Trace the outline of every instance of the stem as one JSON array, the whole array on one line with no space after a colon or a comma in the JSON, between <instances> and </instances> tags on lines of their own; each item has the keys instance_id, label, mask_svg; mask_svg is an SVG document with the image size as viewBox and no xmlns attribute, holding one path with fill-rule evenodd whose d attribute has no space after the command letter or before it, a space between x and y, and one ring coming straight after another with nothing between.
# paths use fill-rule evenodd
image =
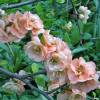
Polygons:
<instances>
[{"instance_id":1,"label":"stem","mask_svg":"<svg viewBox=\"0 0 100 100\"><path fill-rule=\"evenodd\" d=\"M87 6L89 4L90 0L87 0L86 5Z\"/></svg>"},{"instance_id":2,"label":"stem","mask_svg":"<svg viewBox=\"0 0 100 100\"><path fill-rule=\"evenodd\" d=\"M53 0L52 2L52 6L55 13L57 14L57 10L56 12L57 9L56 0Z\"/></svg>"},{"instance_id":3,"label":"stem","mask_svg":"<svg viewBox=\"0 0 100 100\"><path fill-rule=\"evenodd\" d=\"M41 74L46 74L46 70L41 70L41 71L31 74L29 74L21 76L22 79L25 79L29 77L34 77Z\"/></svg>"},{"instance_id":4,"label":"stem","mask_svg":"<svg viewBox=\"0 0 100 100\"><path fill-rule=\"evenodd\" d=\"M0 67L0 72L5 73L9 76L13 78L16 78L25 79L29 77L34 77L41 74L45 74L47 72L44 70L42 70L38 72L32 74L22 75L15 74L4 69Z\"/></svg>"},{"instance_id":5,"label":"stem","mask_svg":"<svg viewBox=\"0 0 100 100\"><path fill-rule=\"evenodd\" d=\"M0 72L6 75L11 77L12 78L20 79L22 78L18 75L8 71L9 70L6 70L1 67L0 68Z\"/></svg>"},{"instance_id":6,"label":"stem","mask_svg":"<svg viewBox=\"0 0 100 100\"><path fill-rule=\"evenodd\" d=\"M75 12L76 18L77 16L76 22L77 20L77 25L79 30L80 36L80 43L82 46L82 34L81 29L79 24L78 15L78 11L76 9L74 4L72 0L70 0L73 8Z\"/></svg>"},{"instance_id":7,"label":"stem","mask_svg":"<svg viewBox=\"0 0 100 100\"><path fill-rule=\"evenodd\" d=\"M69 6L70 8L69 4L69 0L66 0L65 4L66 2L66 8L67 18L69 14L68 12ZM72 9L72 6L71 7Z\"/></svg>"},{"instance_id":8,"label":"stem","mask_svg":"<svg viewBox=\"0 0 100 100\"><path fill-rule=\"evenodd\" d=\"M71 10L73 8L72 5L67 4L67 2L70 0L66 0L66 13L67 12ZM77 7L81 5L81 3L79 3L74 6Z\"/></svg>"},{"instance_id":9,"label":"stem","mask_svg":"<svg viewBox=\"0 0 100 100\"><path fill-rule=\"evenodd\" d=\"M41 90L35 87L31 84L29 84L31 83L24 80L23 81L24 83L28 85L31 89L36 91L41 94L49 100L53 100L48 96L48 94Z\"/></svg>"},{"instance_id":10,"label":"stem","mask_svg":"<svg viewBox=\"0 0 100 100\"><path fill-rule=\"evenodd\" d=\"M18 3L16 4L6 5L2 7L0 7L0 9L5 9L3 10L10 9L20 7L26 5L31 4L37 1L35 0L28 0L25 2Z\"/></svg>"},{"instance_id":11,"label":"stem","mask_svg":"<svg viewBox=\"0 0 100 100\"><path fill-rule=\"evenodd\" d=\"M48 94L51 94L60 89L66 87L64 86L68 86L68 84L66 83L57 88L50 91L45 92Z\"/></svg>"},{"instance_id":12,"label":"stem","mask_svg":"<svg viewBox=\"0 0 100 100\"><path fill-rule=\"evenodd\" d=\"M75 12L76 16L78 13L72 0L70 0L73 8Z\"/></svg>"},{"instance_id":13,"label":"stem","mask_svg":"<svg viewBox=\"0 0 100 100\"><path fill-rule=\"evenodd\" d=\"M100 37L94 37L96 38L91 38L91 40L99 40L100 38Z\"/></svg>"}]
</instances>

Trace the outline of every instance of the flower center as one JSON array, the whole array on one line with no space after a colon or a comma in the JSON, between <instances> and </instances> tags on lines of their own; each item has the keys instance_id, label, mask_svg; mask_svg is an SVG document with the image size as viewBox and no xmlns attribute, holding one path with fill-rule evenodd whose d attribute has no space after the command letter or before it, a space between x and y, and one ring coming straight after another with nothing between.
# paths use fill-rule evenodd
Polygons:
<instances>
[{"instance_id":1,"label":"flower center","mask_svg":"<svg viewBox=\"0 0 100 100\"><path fill-rule=\"evenodd\" d=\"M50 60L51 63L55 65L59 63L60 61L59 56L56 54L54 54Z\"/></svg>"},{"instance_id":2,"label":"flower center","mask_svg":"<svg viewBox=\"0 0 100 100\"><path fill-rule=\"evenodd\" d=\"M83 75L84 69L84 67L83 66L79 66L76 71L78 72L76 73L79 77L82 73Z\"/></svg>"},{"instance_id":3,"label":"flower center","mask_svg":"<svg viewBox=\"0 0 100 100\"><path fill-rule=\"evenodd\" d=\"M57 42L53 41L52 40L51 45L56 45L56 43Z\"/></svg>"},{"instance_id":4,"label":"flower center","mask_svg":"<svg viewBox=\"0 0 100 100\"><path fill-rule=\"evenodd\" d=\"M38 45L34 45L33 50L34 53L39 54L41 53L41 49Z\"/></svg>"}]
</instances>

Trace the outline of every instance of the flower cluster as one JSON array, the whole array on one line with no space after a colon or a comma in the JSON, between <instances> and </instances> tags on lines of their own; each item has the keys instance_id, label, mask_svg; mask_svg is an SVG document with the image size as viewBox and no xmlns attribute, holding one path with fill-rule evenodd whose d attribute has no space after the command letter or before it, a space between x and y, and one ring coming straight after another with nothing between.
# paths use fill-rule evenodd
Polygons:
<instances>
[{"instance_id":1,"label":"flower cluster","mask_svg":"<svg viewBox=\"0 0 100 100\"><path fill-rule=\"evenodd\" d=\"M24 48L26 53L28 54L29 58L30 58L35 61L39 62L40 61L44 61L44 64L47 71L47 74L50 80L50 86L53 90L54 86L55 88L61 86L59 85L63 85L67 81L66 76L66 72L67 68L69 68L72 58L72 55L70 50L66 44L66 43L61 40L61 39L54 37L51 35L50 35L48 30L44 30L46 31L40 36L34 36L32 37L32 41L26 44Z\"/></svg>"},{"instance_id":2,"label":"flower cluster","mask_svg":"<svg viewBox=\"0 0 100 100\"><path fill-rule=\"evenodd\" d=\"M51 35L49 30L42 29L44 30L44 32L38 35L32 35L32 41L28 42L24 47L25 51L31 59L38 62L43 61L47 72L47 75L50 81L49 84L49 89L53 89L58 87L68 82L71 93L70 98L74 96L79 95L80 100L85 99L86 93L90 92L90 91L95 89L97 88L99 84L97 76L96 67L95 63L91 61L90 62L86 62L81 56L78 60L78 58L72 60L72 56L71 51L67 44L65 42L58 38ZM68 98L66 90L65 93ZM62 95L61 93L60 95ZM62 99L63 100L63 96Z\"/></svg>"},{"instance_id":3,"label":"flower cluster","mask_svg":"<svg viewBox=\"0 0 100 100\"><path fill-rule=\"evenodd\" d=\"M32 30L33 34L37 34L42 31L43 27L42 21L40 20L39 16L35 14L31 14L30 12L26 12L23 14L19 12L17 12L14 14L6 15L1 18L0 21L0 42L7 43L7 42L20 41L20 39L21 39L27 34L29 30Z\"/></svg>"},{"instance_id":4,"label":"flower cluster","mask_svg":"<svg viewBox=\"0 0 100 100\"><path fill-rule=\"evenodd\" d=\"M89 8L83 6L80 6L79 9L79 17L85 24L89 18L89 14L91 13L91 11L87 9Z\"/></svg>"},{"instance_id":5,"label":"flower cluster","mask_svg":"<svg viewBox=\"0 0 100 100\"><path fill-rule=\"evenodd\" d=\"M69 32L69 30L70 32L73 26L72 22L70 20L69 22L65 24L62 28Z\"/></svg>"},{"instance_id":6,"label":"flower cluster","mask_svg":"<svg viewBox=\"0 0 100 100\"><path fill-rule=\"evenodd\" d=\"M78 97L85 98L86 93L90 92L90 91L95 89L97 88L99 84L97 76L96 67L95 63L91 61L90 62L86 62L81 56L78 60L78 58L72 60L72 56L71 51L67 44L63 41L60 39L49 34L50 31L44 29L44 32L42 34L36 35L32 35L32 41L28 42L26 46L25 44L25 48L24 46L25 51L31 59L38 62L43 61L46 69L47 70L47 74L49 78L50 82L49 83L49 89L53 89L58 87L66 83L70 84L69 85L70 91L72 92L71 95L74 94L76 96L75 94L81 95ZM64 93L67 94L67 92ZM82 97L83 96L85 97Z\"/></svg>"},{"instance_id":7,"label":"flower cluster","mask_svg":"<svg viewBox=\"0 0 100 100\"><path fill-rule=\"evenodd\" d=\"M6 92L10 93L8 92L13 93L14 92L19 95L23 92L25 91L25 87L24 89L25 83L17 79L11 79L3 85L2 88L6 90ZM28 74L24 71L24 70L20 70L19 73L16 73L17 76L17 74L21 76Z\"/></svg>"},{"instance_id":8,"label":"flower cluster","mask_svg":"<svg viewBox=\"0 0 100 100\"><path fill-rule=\"evenodd\" d=\"M24 47L25 52L28 56L28 57L34 61L39 62L44 62L44 65L47 72L47 75L50 81L49 84L49 89L53 89L58 87L66 83L70 84L69 85L69 91L65 90L65 92L64 93L60 93L58 96L58 100L59 100L59 96L63 99L60 99L61 100L66 100L66 98L69 98L69 100L74 97L75 98L78 100L84 100L85 98L86 93L90 92L92 90L96 89L100 83L99 83L98 79L98 75L96 71L96 66L94 62L90 61L91 62L86 62L82 57L74 59L72 59L72 54L70 49L66 43L60 39L51 35L50 32L50 30L45 30L43 26L43 24L39 17L35 14L29 13L31 12L26 12L23 14L22 14L19 12L15 13L17 14L13 14L6 16L5 17L5 18L0 20L0 41L3 42L9 42L17 40L19 40L24 37L29 30L32 32L31 39L31 41L27 43ZM80 12L81 10L82 14L84 13L85 20L89 19L88 18L89 11L86 9L88 8L80 7ZM77 97L81 98L82 99L78 99ZM70 95L68 94L69 92L70 94Z\"/></svg>"}]
</instances>

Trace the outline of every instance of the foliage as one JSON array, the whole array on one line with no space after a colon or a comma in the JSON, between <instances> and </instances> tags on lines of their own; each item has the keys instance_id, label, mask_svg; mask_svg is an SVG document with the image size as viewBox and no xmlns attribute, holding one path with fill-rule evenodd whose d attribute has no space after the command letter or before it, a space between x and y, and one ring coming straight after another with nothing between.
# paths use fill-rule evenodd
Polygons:
<instances>
[{"instance_id":1,"label":"foliage","mask_svg":"<svg viewBox=\"0 0 100 100\"><path fill-rule=\"evenodd\" d=\"M51 34L57 37L59 37L67 43L71 49L75 59L75 57L83 56L87 61L92 60L96 63L97 67L97 70L100 70L100 7L98 8L99 4L100 6L100 1L98 0L91 0L88 2L87 3L88 0L73 0L74 4L77 10L79 8L79 4L87 5L92 12L90 16L90 18L86 24L82 23L82 21L78 20L78 23L77 22L75 15L73 12L73 8L69 0L66 2L68 0L56 0L56 2L53 1L55 0L37 0L35 3L17 8L9 9L6 10L6 13L10 13L15 12L18 10L22 12L29 11L38 14L43 21L45 28L51 30ZM1 43L0 44L0 66L12 72L16 73L20 71L20 70L24 70L29 73L34 73L38 71L40 69L44 67L42 63L32 62L34 61L30 60L24 52L23 47L29 40L29 38L31 37L27 36L18 43L5 44ZM33 90L31 94L29 91L31 90L28 90L20 96L14 93L8 93L5 91L1 89L0 90L0 99L3 100L45 100L45 98L39 94L34 91ZM38 87L42 89L47 89L46 83L48 80L48 78L47 77L43 75L39 75L34 79L37 84ZM99 100L100 98L100 90L98 89L95 90L88 94L87 100L92 100L88 98L93 98L93 100ZM14 3L26 1L27 0L0 0L0 4L1 6L5 6L5 4L14 4ZM8 77L1 74L0 75L0 85L3 85L8 79ZM71 29L70 30L66 28L66 23L67 25L70 20L72 23L73 24ZM80 32L79 28L80 27L82 33L80 36ZM82 40L82 44L80 43L80 39ZM79 24L79 27L76 25Z\"/></svg>"}]
</instances>

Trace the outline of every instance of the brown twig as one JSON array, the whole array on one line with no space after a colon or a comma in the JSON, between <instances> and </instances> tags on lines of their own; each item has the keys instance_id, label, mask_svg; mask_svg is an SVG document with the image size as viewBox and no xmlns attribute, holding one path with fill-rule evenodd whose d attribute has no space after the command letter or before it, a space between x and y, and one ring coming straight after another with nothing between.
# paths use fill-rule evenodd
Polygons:
<instances>
[{"instance_id":1,"label":"brown twig","mask_svg":"<svg viewBox=\"0 0 100 100\"><path fill-rule=\"evenodd\" d=\"M0 8L0 9L7 10L5 9L10 9L20 7L26 5L31 4L37 1L38 0L28 0L28 1L15 4L6 5L1 7Z\"/></svg>"},{"instance_id":2,"label":"brown twig","mask_svg":"<svg viewBox=\"0 0 100 100\"><path fill-rule=\"evenodd\" d=\"M14 78L18 79L22 81L27 85L33 90L36 91L45 97L49 100L53 100L48 96L48 94L41 90L33 86L29 81L25 80L23 80L21 76L17 74L15 74L11 72L8 72L10 71L3 69L1 66L0 68L0 72L12 78Z\"/></svg>"},{"instance_id":3,"label":"brown twig","mask_svg":"<svg viewBox=\"0 0 100 100\"><path fill-rule=\"evenodd\" d=\"M22 79L29 78L27 77L32 77L42 74L46 74L46 70L44 69L42 70L41 70L38 72L34 73L21 76Z\"/></svg>"},{"instance_id":4,"label":"brown twig","mask_svg":"<svg viewBox=\"0 0 100 100\"><path fill-rule=\"evenodd\" d=\"M45 92L48 94L51 94L55 92L60 89L64 88L65 87L69 85L66 83L62 85L57 88L54 89L50 91Z\"/></svg>"}]
</instances>

